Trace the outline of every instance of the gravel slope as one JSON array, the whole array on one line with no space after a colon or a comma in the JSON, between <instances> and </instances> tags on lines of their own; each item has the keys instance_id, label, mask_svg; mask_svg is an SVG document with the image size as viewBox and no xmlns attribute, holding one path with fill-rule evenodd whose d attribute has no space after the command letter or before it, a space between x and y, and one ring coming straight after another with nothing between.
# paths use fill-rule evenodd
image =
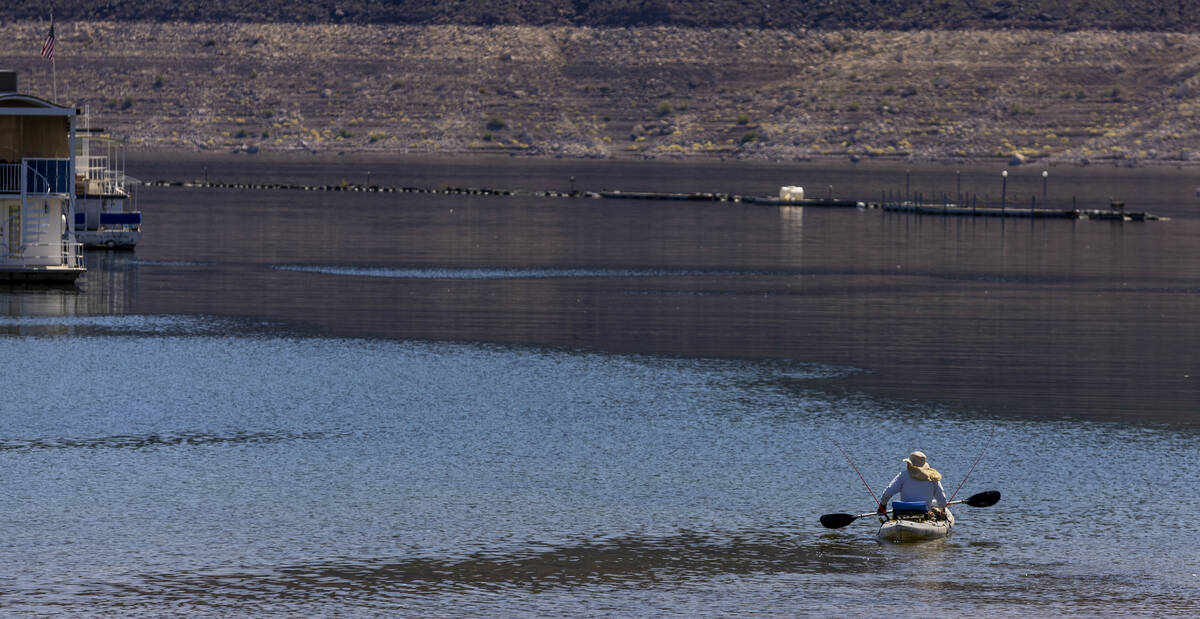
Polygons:
<instances>
[{"instance_id":1,"label":"gravel slope","mask_svg":"<svg viewBox=\"0 0 1200 619\"><path fill-rule=\"evenodd\" d=\"M89 110L92 122L144 149L237 151L290 150L414 153L501 152L526 155L582 157L717 157L784 161L824 157L962 161L1020 158L1055 163L1182 163L1198 160L1195 117L1200 89L1200 34L1025 30L805 31L735 28L514 26L59 22L55 62L58 100ZM52 99L51 63L38 55L46 30L43 22L7 23L0 50L20 74L21 90Z\"/></svg>"}]
</instances>

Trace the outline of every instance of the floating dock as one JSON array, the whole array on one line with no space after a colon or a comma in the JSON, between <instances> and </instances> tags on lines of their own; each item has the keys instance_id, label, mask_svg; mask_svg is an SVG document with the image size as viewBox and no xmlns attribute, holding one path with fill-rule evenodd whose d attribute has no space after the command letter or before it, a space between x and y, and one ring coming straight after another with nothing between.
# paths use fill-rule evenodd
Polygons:
<instances>
[{"instance_id":1,"label":"floating dock","mask_svg":"<svg viewBox=\"0 0 1200 619\"><path fill-rule=\"evenodd\" d=\"M886 211L903 212L925 215L1043 219L1089 219L1119 221L1155 221L1165 219L1146 212L1128 212L1121 209L1068 209L975 207L952 204L941 204L890 203L876 206Z\"/></svg>"},{"instance_id":2,"label":"floating dock","mask_svg":"<svg viewBox=\"0 0 1200 619\"><path fill-rule=\"evenodd\" d=\"M871 202L825 198L784 199L768 196L747 196L723 193L642 192L604 191L532 191L444 186L435 188L386 186L344 183L337 185L306 185L279 183L225 183L202 181L173 181L157 180L143 184L160 187L214 188L224 189L391 193L417 193L498 196L528 196L543 197L739 203L779 207L820 207L874 209L893 212L943 216L1126 221L1159 221L1169 219L1144 212L1125 211L1118 202L1109 209L1057 209L1029 207L982 207L962 205L954 203L888 202Z\"/></svg>"}]
</instances>

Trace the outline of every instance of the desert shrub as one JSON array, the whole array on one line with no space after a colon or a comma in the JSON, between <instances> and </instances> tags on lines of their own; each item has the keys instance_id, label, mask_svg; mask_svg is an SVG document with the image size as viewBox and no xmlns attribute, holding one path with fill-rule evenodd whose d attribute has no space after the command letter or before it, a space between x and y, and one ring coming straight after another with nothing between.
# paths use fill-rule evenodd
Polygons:
<instances>
[{"instance_id":1,"label":"desert shrub","mask_svg":"<svg viewBox=\"0 0 1200 619\"><path fill-rule=\"evenodd\" d=\"M744 113L740 113L737 117L737 125L747 125L750 119L748 114Z\"/></svg>"},{"instance_id":2,"label":"desert shrub","mask_svg":"<svg viewBox=\"0 0 1200 619\"><path fill-rule=\"evenodd\" d=\"M491 116L487 121L486 126L489 131L496 131L504 129L507 125L506 121L505 121L497 116Z\"/></svg>"},{"instance_id":3,"label":"desert shrub","mask_svg":"<svg viewBox=\"0 0 1200 619\"><path fill-rule=\"evenodd\" d=\"M662 117L670 115L674 112L674 107L669 101L664 101L659 103L656 109L657 116Z\"/></svg>"}]
</instances>

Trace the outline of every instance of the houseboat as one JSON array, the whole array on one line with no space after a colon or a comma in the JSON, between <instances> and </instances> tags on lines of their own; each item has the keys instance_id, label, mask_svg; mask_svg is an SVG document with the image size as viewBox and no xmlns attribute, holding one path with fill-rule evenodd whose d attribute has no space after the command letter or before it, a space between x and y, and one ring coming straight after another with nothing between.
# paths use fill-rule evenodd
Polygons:
<instances>
[{"instance_id":1,"label":"houseboat","mask_svg":"<svg viewBox=\"0 0 1200 619\"><path fill-rule=\"evenodd\" d=\"M74 150L76 110L35 97L17 93L17 74L13 71L0 71L0 282L72 283L85 271L82 248L75 235L75 165Z\"/></svg>"},{"instance_id":2,"label":"houseboat","mask_svg":"<svg viewBox=\"0 0 1200 619\"><path fill-rule=\"evenodd\" d=\"M141 213L132 209L132 186L138 182L125 174L124 142L109 137L101 130L86 126L77 130L75 144L76 186L77 201L75 219L75 229L78 240L87 248L133 249L141 237Z\"/></svg>"}]
</instances>

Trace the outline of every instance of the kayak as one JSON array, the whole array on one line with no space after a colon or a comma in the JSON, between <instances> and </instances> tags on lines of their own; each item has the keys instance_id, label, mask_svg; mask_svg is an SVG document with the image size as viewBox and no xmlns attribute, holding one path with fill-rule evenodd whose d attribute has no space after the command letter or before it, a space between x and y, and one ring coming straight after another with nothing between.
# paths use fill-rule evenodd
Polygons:
<instances>
[{"instance_id":1,"label":"kayak","mask_svg":"<svg viewBox=\"0 0 1200 619\"><path fill-rule=\"evenodd\" d=\"M947 509L945 520L935 519L925 514L893 516L882 522L877 537L882 540L897 542L911 542L945 538L950 534L955 522L953 514Z\"/></svg>"},{"instance_id":2,"label":"kayak","mask_svg":"<svg viewBox=\"0 0 1200 619\"><path fill-rule=\"evenodd\" d=\"M881 525L877 537L882 540L899 542L918 541L944 538L949 535L955 523L954 515L949 510L945 510L946 520L937 519L930 515L925 501L906 502L902 501L894 501L890 516L883 512L870 512L858 514L838 513L823 514L819 519L824 528L833 529L842 528L859 519L877 515L881 517ZM948 502L947 506L964 504L974 507L989 507L996 504L1000 499L1000 492L993 490L976 494L966 499Z\"/></svg>"}]
</instances>

